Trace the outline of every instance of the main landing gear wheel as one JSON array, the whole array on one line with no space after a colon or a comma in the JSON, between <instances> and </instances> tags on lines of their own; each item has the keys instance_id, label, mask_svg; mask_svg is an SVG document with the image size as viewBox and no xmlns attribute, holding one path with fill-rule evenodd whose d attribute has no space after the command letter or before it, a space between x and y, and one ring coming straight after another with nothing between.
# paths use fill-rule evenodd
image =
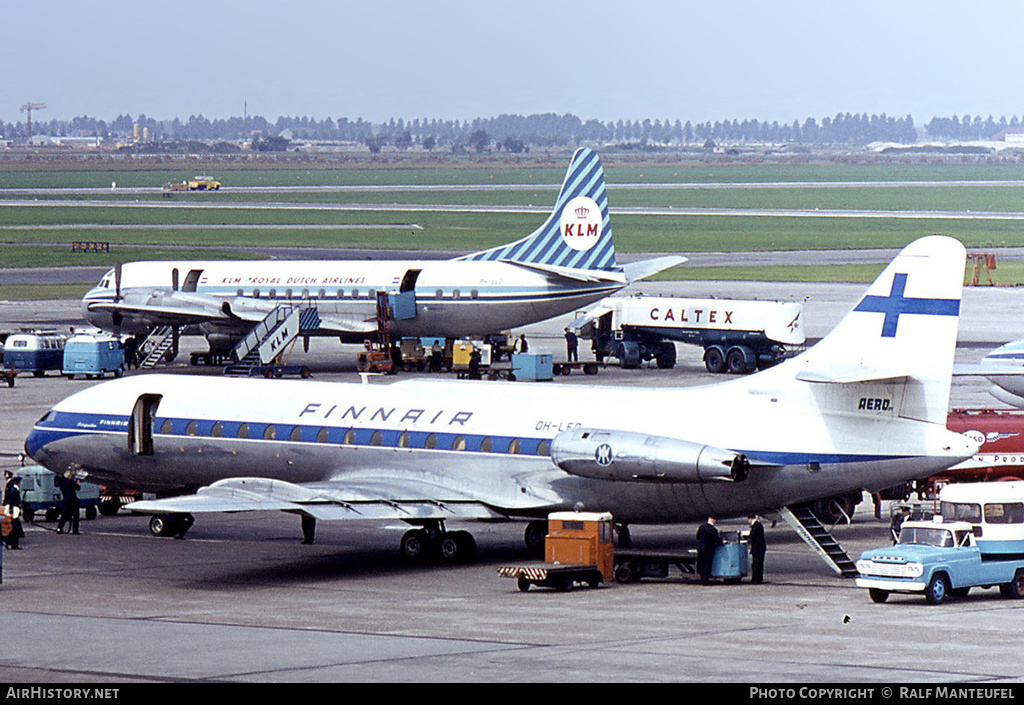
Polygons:
<instances>
[{"instance_id":1,"label":"main landing gear wheel","mask_svg":"<svg viewBox=\"0 0 1024 705\"><path fill-rule=\"evenodd\" d=\"M441 561L445 563L465 563L470 561L475 557L476 543L472 535L466 531L447 532L442 535L438 544L438 551Z\"/></svg>"},{"instance_id":2,"label":"main landing gear wheel","mask_svg":"<svg viewBox=\"0 0 1024 705\"><path fill-rule=\"evenodd\" d=\"M400 551L402 556L409 561L420 562L431 560L437 560L446 564L465 563L471 561L476 555L476 541L468 531L445 531L442 521L438 524L409 530L403 536L400 543Z\"/></svg>"},{"instance_id":3,"label":"main landing gear wheel","mask_svg":"<svg viewBox=\"0 0 1024 705\"><path fill-rule=\"evenodd\" d=\"M535 520L529 522L524 532L524 542L529 553L534 556L543 555L546 535L548 528L546 520Z\"/></svg>"},{"instance_id":4,"label":"main landing gear wheel","mask_svg":"<svg viewBox=\"0 0 1024 705\"><path fill-rule=\"evenodd\" d=\"M423 559L426 554L429 541L425 530L421 529L415 529L406 532L403 536L400 543L400 551L403 557L414 562Z\"/></svg>"}]
</instances>

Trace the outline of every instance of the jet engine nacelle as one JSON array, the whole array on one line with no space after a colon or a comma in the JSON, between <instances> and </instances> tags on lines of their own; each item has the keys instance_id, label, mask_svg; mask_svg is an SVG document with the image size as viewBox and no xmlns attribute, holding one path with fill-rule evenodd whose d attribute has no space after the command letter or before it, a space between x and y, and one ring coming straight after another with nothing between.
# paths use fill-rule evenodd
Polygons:
<instances>
[{"instance_id":1,"label":"jet engine nacelle","mask_svg":"<svg viewBox=\"0 0 1024 705\"><path fill-rule=\"evenodd\" d=\"M593 429L573 429L560 432L551 442L551 456L554 463L569 474L595 479L633 482L696 483L720 481L743 481L749 469L749 463L743 454L685 440L634 432Z\"/></svg>"}]
</instances>

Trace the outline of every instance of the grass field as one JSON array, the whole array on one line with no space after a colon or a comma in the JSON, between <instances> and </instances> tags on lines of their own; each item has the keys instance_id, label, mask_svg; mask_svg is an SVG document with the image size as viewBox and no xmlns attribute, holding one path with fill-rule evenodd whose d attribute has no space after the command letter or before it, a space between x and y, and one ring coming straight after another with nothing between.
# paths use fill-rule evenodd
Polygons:
<instances>
[{"instance_id":1,"label":"grass field","mask_svg":"<svg viewBox=\"0 0 1024 705\"><path fill-rule=\"evenodd\" d=\"M528 234L544 220L544 213L435 212L426 210L352 210L353 204L430 204L530 206L545 209L553 202L565 168L560 156L548 165L470 165L462 168L238 169L212 173L226 184L221 192L161 198L159 184L192 176L196 169L100 169L0 171L0 267L111 265L117 261L178 258L225 259L246 256L223 248L248 245L472 251L508 242ZM1024 245L1024 220L959 218L746 216L742 215L638 215L615 212L617 208L795 209L813 215L817 210L1024 212L1024 164L820 164L691 166L605 162L616 247L621 252L682 252L897 248L924 234L941 233L956 237L973 250ZM830 281L869 281L879 269L868 266L794 267L762 268L677 268L660 277ZM231 193L232 186L361 186L426 184L534 184L536 188L509 190L270 191ZM801 187L640 188L624 184L746 184L802 182ZM1008 260L993 274L998 284L1024 284L1023 269ZM71 253L71 241L109 241L110 253ZM0 298L42 298L43 287L0 288ZM9 193L14 188L99 188L102 192ZM122 187L152 187L152 193L124 193L109 189L112 180ZM948 181L974 181L970 184L933 183ZM850 182L877 182L843 187Z\"/></svg>"}]
</instances>

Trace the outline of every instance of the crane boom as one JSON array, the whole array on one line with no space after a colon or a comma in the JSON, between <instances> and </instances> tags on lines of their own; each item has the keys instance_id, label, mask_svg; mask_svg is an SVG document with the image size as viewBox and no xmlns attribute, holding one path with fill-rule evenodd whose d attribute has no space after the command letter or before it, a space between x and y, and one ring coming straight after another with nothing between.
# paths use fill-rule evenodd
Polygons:
<instances>
[{"instance_id":1,"label":"crane boom","mask_svg":"<svg viewBox=\"0 0 1024 705\"><path fill-rule=\"evenodd\" d=\"M38 110L47 108L46 103L34 103L30 101L20 107L20 111L26 112L26 139L30 139L32 135L32 125L31 116L33 110Z\"/></svg>"}]
</instances>

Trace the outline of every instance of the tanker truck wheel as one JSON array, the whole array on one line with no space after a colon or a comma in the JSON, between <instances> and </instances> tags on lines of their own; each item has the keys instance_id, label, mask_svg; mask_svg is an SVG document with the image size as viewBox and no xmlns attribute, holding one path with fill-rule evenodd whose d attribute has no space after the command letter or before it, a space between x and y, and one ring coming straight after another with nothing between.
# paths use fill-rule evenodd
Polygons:
<instances>
[{"instance_id":1,"label":"tanker truck wheel","mask_svg":"<svg viewBox=\"0 0 1024 705\"><path fill-rule=\"evenodd\" d=\"M713 346L706 349L704 356L704 361L707 371L713 374L719 374L725 371L725 353L719 346Z\"/></svg>"}]
</instances>

